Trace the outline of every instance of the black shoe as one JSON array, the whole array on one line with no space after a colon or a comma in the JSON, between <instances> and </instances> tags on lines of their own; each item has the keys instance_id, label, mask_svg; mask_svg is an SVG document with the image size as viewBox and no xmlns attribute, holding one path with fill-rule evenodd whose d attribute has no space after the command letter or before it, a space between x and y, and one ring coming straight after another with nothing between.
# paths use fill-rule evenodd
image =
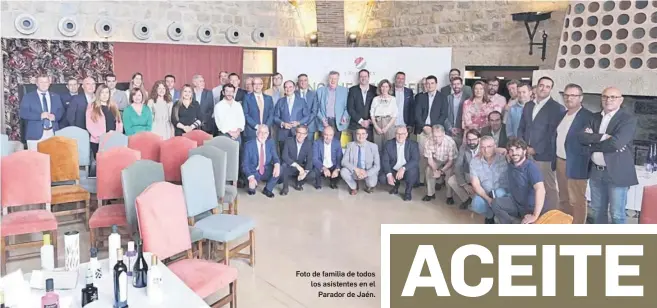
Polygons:
<instances>
[{"instance_id":1,"label":"black shoe","mask_svg":"<svg viewBox=\"0 0 657 308\"><path fill-rule=\"evenodd\" d=\"M425 201L430 201L434 199L435 199L435 195L429 196L427 195L423 197L422 200Z\"/></svg>"},{"instance_id":2,"label":"black shoe","mask_svg":"<svg viewBox=\"0 0 657 308\"><path fill-rule=\"evenodd\" d=\"M302 184L298 183L294 185L293 188L298 191L303 191L303 187Z\"/></svg>"},{"instance_id":3,"label":"black shoe","mask_svg":"<svg viewBox=\"0 0 657 308\"><path fill-rule=\"evenodd\" d=\"M473 199L469 198L468 199L459 205L459 209L465 210L468 209L470 204L471 204L472 200Z\"/></svg>"},{"instance_id":4,"label":"black shoe","mask_svg":"<svg viewBox=\"0 0 657 308\"><path fill-rule=\"evenodd\" d=\"M248 189L247 191L248 195L255 195L256 192L255 189Z\"/></svg>"},{"instance_id":5,"label":"black shoe","mask_svg":"<svg viewBox=\"0 0 657 308\"><path fill-rule=\"evenodd\" d=\"M274 198L275 194L274 196L274 193L266 189L264 189L263 192L263 194L269 198Z\"/></svg>"},{"instance_id":6,"label":"black shoe","mask_svg":"<svg viewBox=\"0 0 657 308\"><path fill-rule=\"evenodd\" d=\"M411 198L411 194L404 194L404 196L402 198L403 201L411 201L412 197Z\"/></svg>"},{"instance_id":7,"label":"black shoe","mask_svg":"<svg viewBox=\"0 0 657 308\"><path fill-rule=\"evenodd\" d=\"M330 186L331 189L337 189L338 187L339 186L335 183L331 183Z\"/></svg>"},{"instance_id":8,"label":"black shoe","mask_svg":"<svg viewBox=\"0 0 657 308\"><path fill-rule=\"evenodd\" d=\"M316 185L314 186L316 190L321 190L322 188L322 186L320 185Z\"/></svg>"},{"instance_id":9,"label":"black shoe","mask_svg":"<svg viewBox=\"0 0 657 308\"><path fill-rule=\"evenodd\" d=\"M280 191L280 195L283 196L287 195L289 191L288 187L285 187Z\"/></svg>"},{"instance_id":10,"label":"black shoe","mask_svg":"<svg viewBox=\"0 0 657 308\"><path fill-rule=\"evenodd\" d=\"M368 194L373 192L374 191L374 187L367 187L363 190L367 193L368 193Z\"/></svg>"},{"instance_id":11,"label":"black shoe","mask_svg":"<svg viewBox=\"0 0 657 308\"><path fill-rule=\"evenodd\" d=\"M495 224L494 218L485 218L485 224Z\"/></svg>"},{"instance_id":12,"label":"black shoe","mask_svg":"<svg viewBox=\"0 0 657 308\"><path fill-rule=\"evenodd\" d=\"M453 205L454 203L454 199L450 197L451 198L447 198L446 201L446 203L449 205Z\"/></svg>"},{"instance_id":13,"label":"black shoe","mask_svg":"<svg viewBox=\"0 0 657 308\"><path fill-rule=\"evenodd\" d=\"M399 188L396 187L392 188L389 192L389 194L394 195L398 194L398 189Z\"/></svg>"}]
</instances>

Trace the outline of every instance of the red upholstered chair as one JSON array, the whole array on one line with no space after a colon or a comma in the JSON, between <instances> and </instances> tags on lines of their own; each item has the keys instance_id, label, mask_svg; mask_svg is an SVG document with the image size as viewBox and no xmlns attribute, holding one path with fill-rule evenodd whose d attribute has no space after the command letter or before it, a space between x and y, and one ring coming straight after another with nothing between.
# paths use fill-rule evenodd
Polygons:
<instances>
[{"instance_id":1,"label":"red upholstered chair","mask_svg":"<svg viewBox=\"0 0 657 308\"><path fill-rule=\"evenodd\" d=\"M653 185L649 186L645 186L643 190L643 195L642 200L641 211L639 221L640 224L657 224L657 185Z\"/></svg>"},{"instance_id":2,"label":"red upholstered chair","mask_svg":"<svg viewBox=\"0 0 657 308\"><path fill-rule=\"evenodd\" d=\"M163 165L165 174L165 181L172 182L181 183L181 166L187 159L189 150L197 147L197 142L181 136L177 136L162 142L160 146L160 161Z\"/></svg>"},{"instance_id":3,"label":"red upholstered chair","mask_svg":"<svg viewBox=\"0 0 657 308\"><path fill-rule=\"evenodd\" d=\"M101 152L97 154L97 192L98 208L91 216L89 221L90 233L90 244L94 247L98 247L96 241L96 229L101 228L110 228L112 225L123 226L127 225L126 211L123 203L117 204L103 205L104 200L123 199L123 191L121 177L121 171L136 161L140 159L141 155L139 151L123 147L113 148L105 152Z\"/></svg>"},{"instance_id":4,"label":"red upholstered chair","mask_svg":"<svg viewBox=\"0 0 657 308\"><path fill-rule=\"evenodd\" d=\"M141 159L151 160L156 162L160 162L160 144L162 141L162 137L154 133L150 132L141 132L134 135L128 137L128 148L136 150L141 153Z\"/></svg>"},{"instance_id":5,"label":"red upholstered chair","mask_svg":"<svg viewBox=\"0 0 657 308\"><path fill-rule=\"evenodd\" d=\"M205 141L213 138L213 136L209 134L204 131L197 129L183 134L183 137L190 139L196 142L198 146L202 146Z\"/></svg>"},{"instance_id":6,"label":"red upholstered chair","mask_svg":"<svg viewBox=\"0 0 657 308\"><path fill-rule=\"evenodd\" d=\"M148 251L158 256L168 268L199 296L205 298L223 288L229 287L229 294L210 306L221 307L229 303L236 306L237 298L237 281L238 271L230 266L206 260L192 258L191 240L187 222L187 212L183 190L181 186L165 182L159 182L151 185L136 198L137 215L144 252ZM176 257L182 254L182 257Z\"/></svg>"},{"instance_id":7,"label":"red upholstered chair","mask_svg":"<svg viewBox=\"0 0 657 308\"><path fill-rule=\"evenodd\" d=\"M1 171L1 201L2 212L0 244L1 275L6 274L7 251L19 248L32 247L39 247L43 245L41 240L27 243L7 245L7 236L46 232L50 233L53 246L57 247L57 221L50 209L51 197L51 184L50 157L46 154L30 151L20 151L7 156L3 157L0 163ZM38 205L43 203L46 209L15 211L9 213L8 209L26 205ZM15 260L39 255L39 252L11 258ZM55 266L57 266L57 258L55 258Z\"/></svg>"}]
</instances>

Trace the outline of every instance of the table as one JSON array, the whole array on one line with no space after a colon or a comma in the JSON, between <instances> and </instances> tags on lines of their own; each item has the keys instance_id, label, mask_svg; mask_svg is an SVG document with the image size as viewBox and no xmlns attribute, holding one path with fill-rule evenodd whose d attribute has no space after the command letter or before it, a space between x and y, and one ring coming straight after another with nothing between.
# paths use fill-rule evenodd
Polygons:
<instances>
[{"instance_id":1,"label":"table","mask_svg":"<svg viewBox=\"0 0 657 308\"><path fill-rule=\"evenodd\" d=\"M162 274L163 288L163 301L156 307L161 308L171 307L172 308L209 308L208 304L188 287L173 273L160 262L159 267ZM103 278L93 284L98 288L99 299L95 302L86 306L91 308L96 307L112 307L113 303L113 279L112 275L108 270L108 260L100 260L103 271ZM70 297L72 304L68 307L73 308L81 307L81 291L86 285L86 277L87 262L80 265L78 272L78 279L76 288L69 290L54 290L60 297L60 304L64 297ZM147 295L146 288L140 289L133 288L130 282L128 292L128 303L129 307L154 307L149 304ZM45 290L31 289L29 301L24 307L39 307L41 298L45 294ZM147 257L145 252L146 263L150 263L150 253ZM26 274L26 280L29 284L29 276L32 274Z\"/></svg>"},{"instance_id":2,"label":"table","mask_svg":"<svg viewBox=\"0 0 657 308\"><path fill-rule=\"evenodd\" d=\"M630 187L628 191L627 198L626 210L632 210L637 212L641 212L641 207L643 196L643 188L646 186L657 185L657 172L651 173L647 172L644 166L635 166L636 171L639 184ZM591 201L590 194L590 188L587 183L587 188L586 195L587 201Z\"/></svg>"}]
</instances>

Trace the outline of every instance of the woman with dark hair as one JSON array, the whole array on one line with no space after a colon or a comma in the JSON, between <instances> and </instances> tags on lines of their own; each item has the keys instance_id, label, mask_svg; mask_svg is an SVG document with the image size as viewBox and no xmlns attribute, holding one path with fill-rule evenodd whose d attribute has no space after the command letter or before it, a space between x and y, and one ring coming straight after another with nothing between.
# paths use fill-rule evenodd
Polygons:
<instances>
[{"instance_id":1,"label":"woman with dark hair","mask_svg":"<svg viewBox=\"0 0 657 308\"><path fill-rule=\"evenodd\" d=\"M124 123L125 133L128 137L139 132L152 130L153 115L149 107L145 103L145 93L139 88L133 88L130 92L129 100L130 104L124 111Z\"/></svg>"},{"instance_id":2,"label":"woman with dark hair","mask_svg":"<svg viewBox=\"0 0 657 308\"><path fill-rule=\"evenodd\" d=\"M153 121L152 132L161 136L165 141L174 135L174 129L171 123L171 117L173 105L172 99L168 89L166 86L164 81L161 80L156 82L153 87L147 104L153 114Z\"/></svg>"},{"instance_id":3,"label":"woman with dark hair","mask_svg":"<svg viewBox=\"0 0 657 308\"><path fill-rule=\"evenodd\" d=\"M120 112L115 102L111 100L110 90L106 85L102 84L97 87L95 95L95 99L89 106L86 111L86 128L90 135L90 145L92 154L95 160L95 158L99 148L99 141L101 136L106 133L112 131L123 132L123 127Z\"/></svg>"},{"instance_id":4,"label":"woman with dark hair","mask_svg":"<svg viewBox=\"0 0 657 308\"><path fill-rule=\"evenodd\" d=\"M380 81L377 88L377 96L373 99L370 110L370 118L372 119L374 135L373 138L374 142L378 147L381 152L386 141L395 138L395 131L394 127L398 113L398 108L396 102L395 97L391 95L392 85L386 78L385 80Z\"/></svg>"},{"instance_id":5,"label":"woman with dark hair","mask_svg":"<svg viewBox=\"0 0 657 308\"><path fill-rule=\"evenodd\" d=\"M189 84L185 84L181 90L181 98L173 105L171 116L171 122L175 130L175 136L181 136L185 133L200 128L202 124L203 113L202 115L200 104L193 99L193 89Z\"/></svg>"},{"instance_id":6,"label":"woman with dark hair","mask_svg":"<svg viewBox=\"0 0 657 308\"><path fill-rule=\"evenodd\" d=\"M467 100L463 104L463 121L462 126L465 131L472 129L480 130L482 128L488 126L488 114L493 111L503 112L504 106L491 102L486 90L486 84L481 81L477 81L473 86L473 97Z\"/></svg>"}]
</instances>

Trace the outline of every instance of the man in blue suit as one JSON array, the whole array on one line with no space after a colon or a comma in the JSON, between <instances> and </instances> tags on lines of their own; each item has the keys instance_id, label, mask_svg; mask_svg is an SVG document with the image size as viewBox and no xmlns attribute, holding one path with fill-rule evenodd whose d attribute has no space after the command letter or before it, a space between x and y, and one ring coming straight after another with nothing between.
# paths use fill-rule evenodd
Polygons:
<instances>
[{"instance_id":1,"label":"man in blue suit","mask_svg":"<svg viewBox=\"0 0 657 308\"><path fill-rule=\"evenodd\" d=\"M334 131L334 138L340 142L342 131L347 129L350 121L350 117L347 111L347 107L348 89L338 85L339 79L339 73L335 71L330 71L328 79L328 86L317 89L317 96L318 110L317 115L318 123L318 130L322 131L329 126L333 127Z\"/></svg>"},{"instance_id":2,"label":"man in blue suit","mask_svg":"<svg viewBox=\"0 0 657 308\"><path fill-rule=\"evenodd\" d=\"M75 126L86 130L86 112L88 105L94 101L95 97L96 84L94 79L92 77L88 77L83 80L82 87L84 93L74 96L71 102L66 110L66 118L69 126Z\"/></svg>"},{"instance_id":3,"label":"man in blue suit","mask_svg":"<svg viewBox=\"0 0 657 308\"><path fill-rule=\"evenodd\" d=\"M179 100L180 96L180 91L175 89L175 82L176 80L174 75L169 74L165 76L164 81L165 79L165 84L171 95L173 103L177 102Z\"/></svg>"},{"instance_id":4,"label":"man in blue suit","mask_svg":"<svg viewBox=\"0 0 657 308\"><path fill-rule=\"evenodd\" d=\"M278 134L277 139L279 143L279 151L283 150L285 140L290 137L294 137L295 135L296 128L302 125L307 125L310 120L310 113L307 107L306 101L295 94L295 85L293 81L288 80L284 84L285 97L280 98L278 103L276 103L274 115L274 124L280 128Z\"/></svg>"},{"instance_id":5,"label":"man in blue suit","mask_svg":"<svg viewBox=\"0 0 657 308\"><path fill-rule=\"evenodd\" d=\"M299 191L303 190L303 184L305 184L306 179L314 177L313 167L312 150L313 145L311 141L307 139L308 129L307 127L302 125L297 128L296 135L295 137L291 137L286 140L282 152L283 167L282 168L283 188L280 193L283 196L288 194L289 190L289 182L292 177L296 179L293 187Z\"/></svg>"},{"instance_id":6,"label":"man in blue suit","mask_svg":"<svg viewBox=\"0 0 657 308\"><path fill-rule=\"evenodd\" d=\"M59 127L60 129L64 128L68 126L68 122L65 115L69 105L72 100L78 93L80 85L79 86L78 80L74 77L70 77L67 81L67 86L68 92L60 94L61 99L64 109L64 116L62 116L59 122Z\"/></svg>"},{"instance_id":7,"label":"man in blue suit","mask_svg":"<svg viewBox=\"0 0 657 308\"><path fill-rule=\"evenodd\" d=\"M254 92L245 95L242 105L244 111L246 124L244 133L244 140L247 141L256 138L256 133L257 129L260 125L271 126L274 118L274 104L271 96L267 95L262 92L263 84L263 80L260 77L254 78L253 85Z\"/></svg>"},{"instance_id":8,"label":"man in blue suit","mask_svg":"<svg viewBox=\"0 0 657 308\"><path fill-rule=\"evenodd\" d=\"M274 198L273 190L278 182L280 174L280 161L278 155L275 150L275 142L269 138L269 128L264 125L260 125L257 130L257 138L249 141L244 146L244 158L242 164L242 171L248 181L248 195L254 195L259 181L266 181L266 185L263 190L263 194L270 198Z\"/></svg>"},{"instance_id":9,"label":"man in blue suit","mask_svg":"<svg viewBox=\"0 0 657 308\"><path fill-rule=\"evenodd\" d=\"M35 143L53 136L55 131L59 129L59 121L62 117L64 113L64 108L60 96L48 91L51 83L50 77L46 75L39 75L36 80L37 90L26 94L21 101L19 109L20 118L25 121L25 138L28 143Z\"/></svg>"},{"instance_id":10,"label":"man in blue suit","mask_svg":"<svg viewBox=\"0 0 657 308\"><path fill-rule=\"evenodd\" d=\"M590 164L590 156L587 145L580 144L578 134L585 130L593 115L590 111L582 107L583 91L579 85L573 84L568 84L563 93L564 101L567 108L557 128L556 145L556 154L553 166L556 170L557 180L559 191L559 209L573 217L573 224L584 224L586 220L587 207L586 192L588 180L588 172Z\"/></svg>"},{"instance_id":11,"label":"man in blue suit","mask_svg":"<svg viewBox=\"0 0 657 308\"><path fill-rule=\"evenodd\" d=\"M309 88L308 76L305 74L300 74L297 81L298 89L295 94L305 100L309 111L310 119L308 124L308 135L307 137L310 142L314 141L314 136L317 129L318 122L317 124L318 105L316 92Z\"/></svg>"},{"instance_id":12,"label":"man in blue suit","mask_svg":"<svg viewBox=\"0 0 657 308\"><path fill-rule=\"evenodd\" d=\"M380 176L380 182L393 186L392 190L389 191L390 194L397 194L402 180L405 182L405 192L402 198L405 201L410 201L413 186L419 181L419 148L416 142L408 139L409 132L404 124L396 127L396 138L386 141L381 158L381 165L383 173Z\"/></svg>"},{"instance_id":13,"label":"man in blue suit","mask_svg":"<svg viewBox=\"0 0 657 308\"><path fill-rule=\"evenodd\" d=\"M313 147L313 170L315 177L315 189L321 189L322 177L328 178L330 182L330 189L336 189L340 174L341 162L343 154L340 141L334 138L335 131L333 127L328 126L324 128L324 130L322 137L314 142Z\"/></svg>"},{"instance_id":14,"label":"man in blue suit","mask_svg":"<svg viewBox=\"0 0 657 308\"><path fill-rule=\"evenodd\" d=\"M413 133L415 124L414 103L414 97L413 90L405 86L405 81L406 76L404 72L397 72L395 76L395 85L394 94L398 108L398 115L396 119L396 126L402 125L407 127L409 133Z\"/></svg>"}]
</instances>

